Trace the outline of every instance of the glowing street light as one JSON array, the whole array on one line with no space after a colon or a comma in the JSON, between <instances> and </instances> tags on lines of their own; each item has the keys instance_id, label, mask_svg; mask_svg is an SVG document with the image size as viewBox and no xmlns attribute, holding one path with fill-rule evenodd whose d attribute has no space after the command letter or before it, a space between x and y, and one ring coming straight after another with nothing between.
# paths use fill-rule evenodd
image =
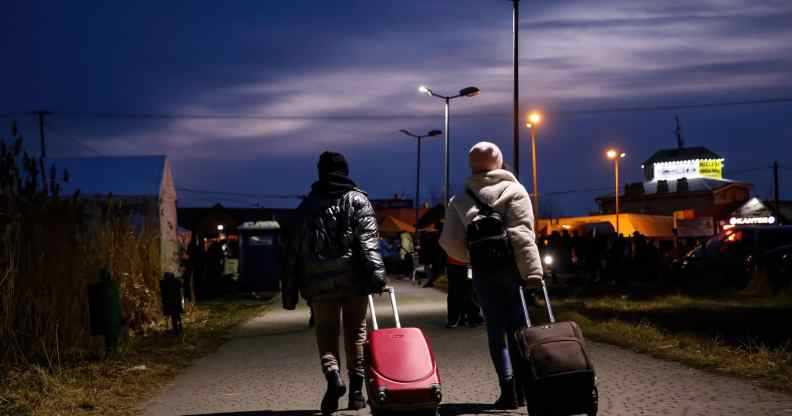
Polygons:
<instances>
[{"instance_id":1,"label":"glowing street light","mask_svg":"<svg viewBox=\"0 0 792 416\"><path fill-rule=\"evenodd\" d=\"M401 132L409 136L417 139L417 161L416 184L415 211L415 221L416 233L418 229L419 211L420 207L419 203L420 199L420 186L421 164L421 142L423 138L439 136L443 133L439 130L432 130L424 135L416 135L402 128Z\"/></svg>"},{"instance_id":2,"label":"glowing street light","mask_svg":"<svg viewBox=\"0 0 792 416\"><path fill-rule=\"evenodd\" d=\"M480 90L476 87L471 86L461 89L457 95L451 96L446 96L436 93L424 85L419 85L419 92L438 98L443 99L445 103L444 112L444 141L443 150L444 178L443 182L444 186L444 199L446 207L450 199L450 185L449 187L450 175L449 146L450 127L449 126L449 108L451 100L460 97L473 97L480 94Z\"/></svg>"},{"instance_id":3,"label":"glowing street light","mask_svg":"<svg viewBox=\"0 0 792 416\"><path fill-rule=\"evenodd\" d=\"M528 117L529 124L526 126L530 128L541 123L542 119L542 117L541 113L540 113L534 111L534 112L530 113Z\"/></svg>"},{"instance_id":4,"label":"glowing street light","mask_svg":"<svg viewBox=\"0 0 792 416\"><path fill-rule=\"evenodd\" d=\"M221 224L219 225L217 225L217 229L218 231L222 231L224 230L224 226Z\"/></svg>"},{"instance_id":5,"label":"glowing street light","mask_svg":"<svg viewBox=\"0 0 792 416\"><path fill-rule=\"evenodd\" d=\"M626 157L626 153L619 150L613 149L607 149L606 154L607 158L614 161L615 179L615 204L616 226L616 231L617 235L620 235L619 212L620 212L619 197L620 190L619 185L619 160Z\"/></svg>"},{"instance_id":6,"label":"glowing street light","mask_svg":"<svg viewBox=\"0 0 792 416\"><path fill-rule=\"evenodd\" d=\"M533 200L534 216L535 220L538 219L539 213L539 198L538 187L537 166L536 143L536 132L543 118L541 113L534 111L528 115L528 122L526 126L531 129L532 160L532 172L533 194Z\"/></svg>"}]
</instances>

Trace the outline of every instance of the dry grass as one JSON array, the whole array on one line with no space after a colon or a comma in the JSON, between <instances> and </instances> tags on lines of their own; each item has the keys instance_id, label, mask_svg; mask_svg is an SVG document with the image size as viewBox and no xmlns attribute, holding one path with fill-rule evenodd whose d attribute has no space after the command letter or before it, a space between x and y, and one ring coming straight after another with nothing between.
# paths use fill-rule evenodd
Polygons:
<instances>
[{"instance_id":1,"label":"dry grass","mask_svg":"<svg viewBox=\"0 0 792 416\"><path fill-rule=\"evenodd\" d=\"M270 302L233 300L226 300L202 304L186 315L184 320L185 332L180 338L170 335L163 320L148 335L130 340L117 355L108 359L87 356L75 357L63 364L50 367L39 365L17 365L0 371L0 415L29 415L34 416L77 415L134 415L141 401L155 392L195 359L215 350L229 338L229 331L236 325L264 311Z\"/></svg>"},{"instance_id":2,"label":"dry grass","mask_svg":"<svg viewBox=\"0 0 792 416\"><path fill-rule=\"evenodd\" d=\"M617 345L661 358L675 360L691 366L752 380L766 387L792 393L792 340L782 320L778 320L779 326L767 326L768 322L759 322L757 316L787 311L792 303L785 297L746 300L740 297L709 299L676 295L647 300L633 300L626 298L572 299L555 303L560 319L577 321L590 339ZM697 317L701 311L707 311L713 316L721 316L720 322L707 321L707 325L732 328L756 318L755 327L740 328L749 335L745 337L734 337L729 333L722 334L701 330ZM761 338L765 329L775 331L771 341L763 342ZM744 322L735 322L730 318L736 314L743 316Z\"/></svg>"}]
</instances>

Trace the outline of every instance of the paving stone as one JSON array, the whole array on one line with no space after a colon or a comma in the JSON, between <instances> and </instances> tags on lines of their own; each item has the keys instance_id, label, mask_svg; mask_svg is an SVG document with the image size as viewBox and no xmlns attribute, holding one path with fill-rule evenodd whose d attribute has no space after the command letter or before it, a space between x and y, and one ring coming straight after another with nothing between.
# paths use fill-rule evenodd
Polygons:
<instances>
[{"instance_id":1,"label":"paving stone","mask_svg":"<svg viewBox=\"0 0 792 416\"><path fill-rule=\"evenodd\" d=\"M303 306L296 311L273 310L248 322L235 331L234 338L213 354L200 360L180 374L164 392L143 405L141 411L147 416L201 415L248 416L297 416L317 414L324 387L312 329L307 326L308 310ZM715 375L604 344L590 343L590 351L598 373L600 394L600 415L611 416L664 415L675 416L722 415L792 415L792 396L765 390L746 381ZM434 349L444 386L443 415L526 415L525 409L513 412L497 412L489 406L498 396L497 379L489 358L484 328L445 329L445 292L412 286L409 282L395 281L403 326L419 326L427 333ZM380 326L392 325L392 315L385 297L377 297L377 308ZM339 416L370 415L367 409L359 411L338 411ZM344 397L340 405L347 405Z\"/></svg>"}]
</instances>

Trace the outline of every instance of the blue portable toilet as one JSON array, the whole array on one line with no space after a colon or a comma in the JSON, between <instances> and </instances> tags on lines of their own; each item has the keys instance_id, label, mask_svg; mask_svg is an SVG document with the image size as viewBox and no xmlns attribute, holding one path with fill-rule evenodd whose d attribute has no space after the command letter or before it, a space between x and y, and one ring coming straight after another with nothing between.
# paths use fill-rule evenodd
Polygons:
<instances>
[{"instance_id":1,"label":"blue portable toilet","mask_svg":"<svg viewBox=\"0 0 792 416\"><path fill-rule=\"evenodd\" d=\"M276 292L280 290L280 274L282 258L281 231L279 223L275 221L244 222L238 229L240 242L239 261L239 277L242 290L250 292Z\"/></svg>"}]
</instances>

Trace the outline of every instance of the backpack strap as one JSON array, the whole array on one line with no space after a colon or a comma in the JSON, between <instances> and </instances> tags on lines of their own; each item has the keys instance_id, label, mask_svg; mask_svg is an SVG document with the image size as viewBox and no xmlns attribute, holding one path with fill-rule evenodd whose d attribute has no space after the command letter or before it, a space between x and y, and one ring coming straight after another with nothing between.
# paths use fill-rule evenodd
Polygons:
<instances>
[{"instance_id":1,"label":"backpack strap","mask_svg":"<svg viewBox=\"0 0 792 416\"><path fill-rule=\"evenodd\" d=\"M489 215L494 212L494 208L489 205L485 203L470 189L466 187L466 192L474 201L476 205L479 209L485 215Z\"/></svg>"}]
</instances>

